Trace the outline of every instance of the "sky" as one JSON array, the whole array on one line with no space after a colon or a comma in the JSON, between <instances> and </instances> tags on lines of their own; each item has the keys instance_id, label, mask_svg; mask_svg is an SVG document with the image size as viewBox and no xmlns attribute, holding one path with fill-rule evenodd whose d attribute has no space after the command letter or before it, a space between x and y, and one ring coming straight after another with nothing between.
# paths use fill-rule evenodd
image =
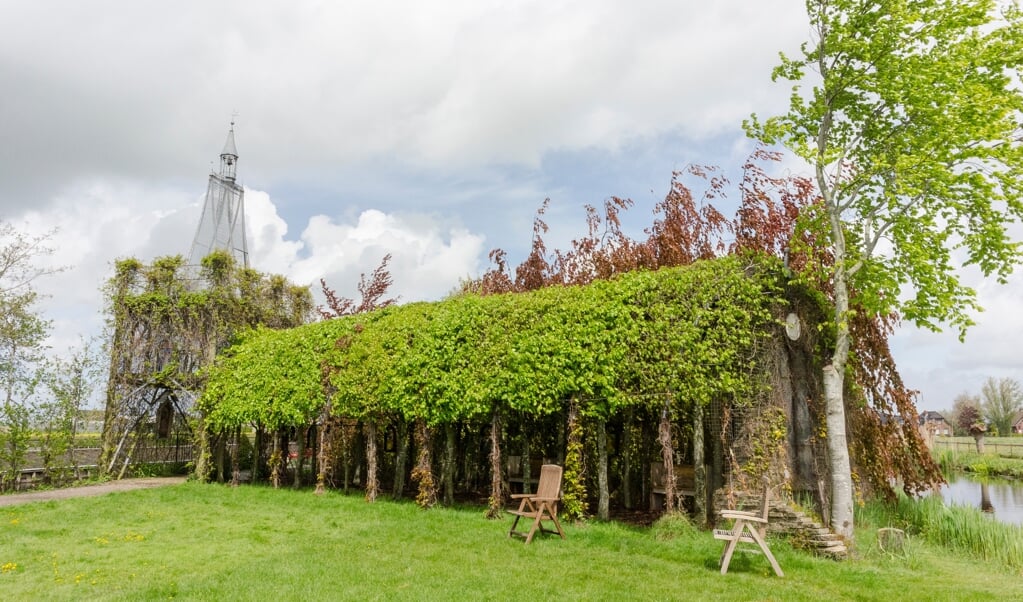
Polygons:
<instances>
[{"instance_id":1,"label":"sky","mask_svg":"<svg viewBox=\"0 0 1023 602\"><path fill-rule=\"evenodd\" d=\"M528 249L535 210L550 197L548 245L562 247L584 231L584 204L600 205L610 195L634 199L627 223L638 236L670 184L672 172L693 164L718 165L735 181L752 147L740 125L753 112L765 116L785 111L790 87L769 80L780 50L793 54L809 34L802 0L662 0L448 0L432 3L392 0L370 2L22 1L0 0L0 218L33 235L52 231L53 254L41 261L68 269L37 281L43 315L54 322L49 344L58 355L101 330L104 322L102 288L116 259L188 254L198 222L209 172L216 167L232 120L239 157L238 180L244 188L251 265L260 271L284 274L296 283L317 285L322 277L342 295L355 296L360 273L370 273L389 252L395 293L403 302L441 299L463 280L486 270L490 249L505 248L514 264ZM1015 310L1023 290L1023 274L1015 274L1005 287L964 271L986 309L962 344L954 333L928 334L905 324L891 342L905 382L920 393L919 409L946 410L959 393L978 393L986 377L1023 378L1017 343L1023 334L1023 317Z\"/></svg>"}]
</instances>

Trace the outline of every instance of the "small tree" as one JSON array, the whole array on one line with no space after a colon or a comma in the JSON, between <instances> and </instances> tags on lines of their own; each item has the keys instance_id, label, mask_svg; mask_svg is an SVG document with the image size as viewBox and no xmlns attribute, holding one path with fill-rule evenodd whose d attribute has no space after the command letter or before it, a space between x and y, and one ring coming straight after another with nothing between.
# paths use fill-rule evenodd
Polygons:
<instances>
[{"instance_id":1,"label":"small tree","mask_svg":"<svg viewBox=\"0 0 1023 602\"><path fill-rule=\"evenodd\" d=\"M7 392L14 397L0 402L0 491L17 489L21 471L24 467L33 431L32 427L34 419L33 407L30 402L39 381L40 374L37 370L31 378L20 381L17 386Z\"/></svg>"},{"instance_id":2,"label":"small tree","mask_svg":"<svg viewBox=\"0 0 1023 602\"><path fill-rule=\"evenodd\" d=\"M834 263L827 273L833 290L835 341L823 368L831 485L831 527L848 539L853 538L853 483L846 432L845 377L851 343L851 294L866 312L883 316L896 312L917 325L937 330L943 322L958 328L962 337L977 306L975 291L958 281L956 263L972 264L1003 282L1021 259L1021 248L1011 240L1008 225L1023 218L1023 146L1019 145L1023 107L1018 67L1023 61L1023 17L1014 4L997 13L994 0L919 0L864 2L853 0L806 0L812 36L796 58L784 57L772 76L800 83L813 70L812 89L807 95L794 88L788 113L762 122L755 117L747 124L749 134L768 144L781 143L813 165L826 216L819 240L832 252Z\"/></svg>"},{"instance_id":3,"label":"small tree","mask_svg":"<svg viewBox=\"0 0 1023 602\"><path fill-rule=\"evenodd\" d=\"M966 393L962 393L955 399L951 416L952 424L956 434L963 436L970 435L971 427L975 424L981 422L980 403L980 398L975 395L970 395Z\"/></svg>"},{"instance_id":4,"label":"small tree","mask_svg":"<svg viewBox=\"0 0 1023 602\"><path fill-rule=\"evenodd\" d=\"M982 386L981 395L983 402L983 416L996 431L999 436L1011 435L1013 420L1023 405L1023 389L1018 381L1010 378L994 379L989 377Z\"/></svg>"},{"instance_id":5,"label":"small tree","mask_svg":"<svg viewBox=\"0 0 1023 602\"><path fill-rule=\"evenodd\" d=\"M39 404L39 422L43 429L40 445L47 474L52 479L60 481L65 477L65 471L69 469L78 477L78 464L74 454L77 423L81 416L83 407L92 394L102 373L100 362L100 353L92 342L83 342L79 348L73 350L68 358L57 358L51 361L47 370L46 385L52 398Z\"/></svg>"},{"instance_id":6,"label":"small tree","mask_svg":"<svg viewBox=\"0 0 1023 602\"><path fill-rule=\"evenodd\" d=\"M39 259L53 252L47 244L53 232L40 236L31 237L20 232L7 222L0 221L0 385L3 391L5 403L13 403L18 388L27 384L34 376L34 368L42 359L43 345L50 323L40 317L35 306L38 296L32 285L37 278L59 270L39 267Z\"/></svg>"}]
</instances>

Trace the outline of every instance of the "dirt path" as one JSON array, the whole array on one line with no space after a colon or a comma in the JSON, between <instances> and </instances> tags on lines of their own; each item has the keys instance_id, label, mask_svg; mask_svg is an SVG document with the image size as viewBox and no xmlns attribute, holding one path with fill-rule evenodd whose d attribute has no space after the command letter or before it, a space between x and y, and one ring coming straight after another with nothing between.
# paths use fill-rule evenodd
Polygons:
<instances>
[{"instance_id":1,"label":"dirt path","mask_svg":"<svg viewBox=\"0 0 1023 602\"><path fill-rule=\"evenodd\" d=\"M81 497L94 496L117 492L158 487L181 484L186 481L186 477L153 477L151 478L123 479L99 484L48 490L0 495L0 507L40 501L58 500Z\"/></svg>"}]
</instances>

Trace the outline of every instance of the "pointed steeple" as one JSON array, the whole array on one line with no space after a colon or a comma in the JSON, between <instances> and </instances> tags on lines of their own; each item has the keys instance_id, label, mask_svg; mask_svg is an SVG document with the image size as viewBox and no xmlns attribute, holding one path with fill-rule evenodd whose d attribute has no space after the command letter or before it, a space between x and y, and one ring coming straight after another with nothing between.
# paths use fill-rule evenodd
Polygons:
<instances>
[{"instance_id":1,"label":"pointed steeple","mask_svg":"<svg viewBox=\"0 0 1023 602\"><path fill-rule=\"evenodd\" d=\"M235 144L234 135L234 121L232 120L230 129L222 152L220 156L221 161L220 170L220 175L231 182L235 181L238 156Z\"/></svg>"},{"instance_id":2,"label":"pointed steeple","mask_svg":"<svg viewBox=\"0 0 1023 602\"><path fill-rule=\"evenodd\" d=\"M189 255L189 265L200 265L203 258L215 250L225 250L232 254L238 265L249 267L244 210L244 189L235 182L238 156L234 138L234 122L233 119L221 156L220 173L210 173L207 192L203 205L203 209Z\"/></svg>"}]
</instances>

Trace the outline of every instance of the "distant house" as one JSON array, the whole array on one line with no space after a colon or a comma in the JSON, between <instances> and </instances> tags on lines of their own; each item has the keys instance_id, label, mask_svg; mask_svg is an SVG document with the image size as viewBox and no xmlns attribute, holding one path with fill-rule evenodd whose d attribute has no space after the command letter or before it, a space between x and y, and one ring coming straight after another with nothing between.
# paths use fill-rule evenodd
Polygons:
<instances>
[{"instance_id":1,"label":"distant house","mask_svg":"<svg viewBox=\"0 0 1023 602\"><path fill-rule=\"evenodd\" d=\"M918 421L918 425L921 433L925 438L930 434L937 436L951 436L953 431L951 426L940 413L933 411L924 411L919 414Z\"/></svg>"},{"instance_id":2,"label":"distant house","mask_svg":"<svg viewBox=\"0 0 1023 602\"><path fill-rule=\"evenodd\" d=\"M1023 411L1019 411L1015 416L1012 423L1011 432L1014 434L1023 434Z\"/></svg>"}]
</instances>

